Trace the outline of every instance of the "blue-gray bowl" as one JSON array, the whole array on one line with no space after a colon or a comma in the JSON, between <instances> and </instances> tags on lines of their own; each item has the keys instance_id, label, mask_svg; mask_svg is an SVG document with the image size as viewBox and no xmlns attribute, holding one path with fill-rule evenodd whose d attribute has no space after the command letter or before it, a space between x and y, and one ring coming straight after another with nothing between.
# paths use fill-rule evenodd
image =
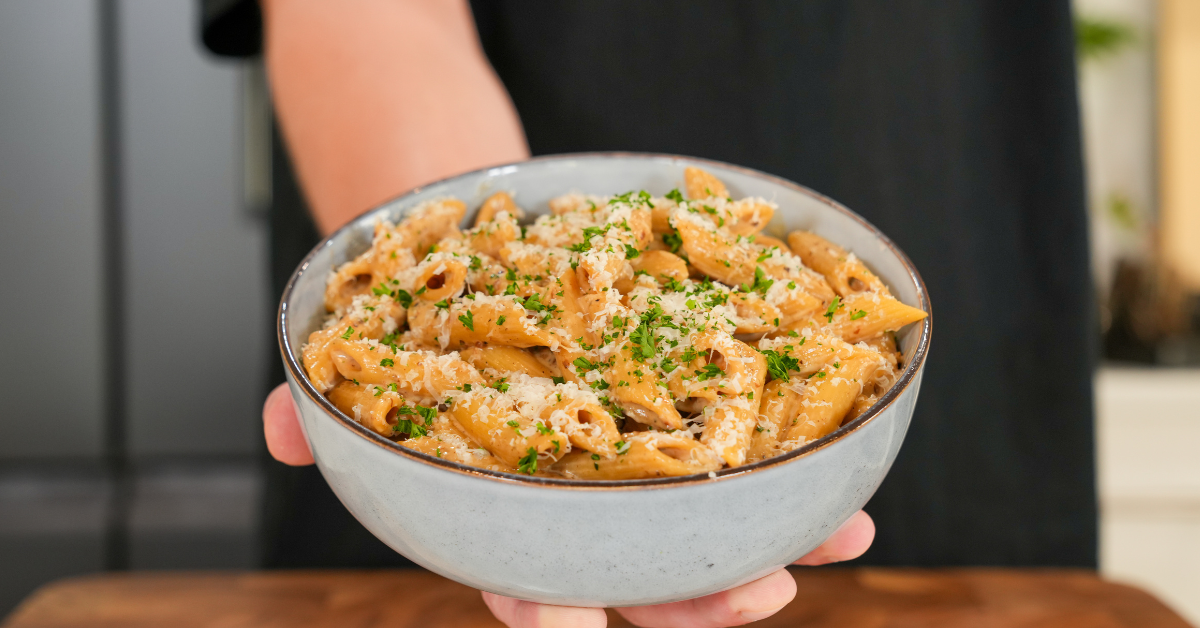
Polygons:
<instances>
[{"instance_id":1,"label":"blue-gray bowl","mask_svg":"<svg viewBox=\"0 0 1200 628\"><path fill-rule=\"evenodd\" d=\"M377 218L398 219L419 202L441 196L455 196L475 208L494 191L510 190L525 210L544 214L549 199L572 190L603 195L645 189L659 196L682 185L684 166L704 167L726 183L732 197L762 196L780 206L766 232L777 236L794 229L808 229L848 249L868 264L904 303L931 311L925 286L909 259L879 230L843 206L800 185L761 172L712 161L668 155L607 153L551 156L468 173L419 188L362 215L317 246L295 271L285 290L278 314L278 334L291 393L299 409L303 430L322 474L350 512L388 546L429 570L478 589L541 603L582 606L629 606L670 602L709 594L760 578L816 548L874 494L898 453L916 403L931 334L931 317L902 331L899 338L906 366L895 386L872 409L831 434L785 455L708 475L633 481L584 481L530 477L476 469L409 450L370 431L338 411L309 382L300 361L300 348L326 315L323 298L329 271L369 247Z\"/></svg>"}]
</instances>

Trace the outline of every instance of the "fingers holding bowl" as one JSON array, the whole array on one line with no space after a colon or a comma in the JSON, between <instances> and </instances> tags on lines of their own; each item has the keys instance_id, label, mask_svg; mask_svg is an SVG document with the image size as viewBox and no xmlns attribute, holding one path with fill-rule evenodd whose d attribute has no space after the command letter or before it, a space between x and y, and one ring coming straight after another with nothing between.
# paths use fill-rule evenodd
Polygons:
<instances>
[{"instance_id":1,"label":"fingers holding bowl","mask_svg":"<svg viewBox=\"0 0 1200 628\"><path fill-rule=\"evenodd\" d=\"M314 459L301 429L298 415L287 384L281 384L268 395L263 408L263 428L267 446L272 457L279 461L292 466L303 466L313 464Z\"/></svg>"},{"instance_id":2,"label":"fingers holding bowl","mask_svg":"<svg viewBox=\"0 0 1200 628\"><path fill-rule=\"evenodd\" d=\"M861 510L853 515L818 548L794 562L795 565L814 566L850 560L859 557L869 549L875 534L875 526L871 517Z\"/></svg>"},{"instance_id":3,"label":"fingers holding bowl","mask_svg":"<svg viewBox=\"0 0 1200 628\"><path fill-rule=\"evenodd\" d=\"M732 589L696 599L653 606L618 608L618 612L630 622L644 628L722 628L742 625L774 615L791 601L796 593L796 582L786 570L780 570L760 579Z\"/></svg>"},{"instance_id":4,"label":"fingers holding bowl","mask_svg":"<svg viewBox=\"0 0 1200 628\"><path fill-rule=\"evenodd\" d=\"M510 598L482 591L482 598L495 617L510 628L604 628L607 624L607 618L603 609L593 608L582 608L547 605Z\"/></svg>"}]
</instances>

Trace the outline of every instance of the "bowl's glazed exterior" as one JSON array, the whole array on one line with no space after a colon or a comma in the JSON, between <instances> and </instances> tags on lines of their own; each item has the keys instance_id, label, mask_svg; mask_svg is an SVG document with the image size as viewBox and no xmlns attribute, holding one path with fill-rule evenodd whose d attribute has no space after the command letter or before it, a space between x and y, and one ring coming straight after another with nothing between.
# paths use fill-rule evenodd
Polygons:
<instances>
[{"instance_id":1,"label":"bowl's glazed exterior","mask_svg":"<svg viewBox=\"0 0 1200 628\"><path fill-rule=\"evenodd\" d=\"M866 221L834 202L793 183L751 170L693 158L636 154L581 154L549 157L466 174L421 188L368 212L315 248L292 276L280 306L278 330L290 388L319 469L345 506L372 532L392 548L430 570L476 588L518 598L559 605L624 606L670 602L708 594L759 578L813 550L871 497L887 473L901 445L916 402L931 332L930 318L905 330L900 339L907 366L896 386L867 413L828 436L784 456L713 474L654 480L593 482L533 478L474 469L407 450L373 433L341 414L312 387L299 364L300 348L325 315L322 298L329 270L368 248L374 223L380 216L395 220L422 200L454 195L474 207L496 190L510 190L527 212L544 213L548 199L572 190L606 195L645 188L658 196L682 185L683 167L697 164L726 182L732 197L762 196L780 205L768 233L807 228L851 250L880 275L901 301L931 311L923 283L905 255Z\"/></svg>"}]
</instances>

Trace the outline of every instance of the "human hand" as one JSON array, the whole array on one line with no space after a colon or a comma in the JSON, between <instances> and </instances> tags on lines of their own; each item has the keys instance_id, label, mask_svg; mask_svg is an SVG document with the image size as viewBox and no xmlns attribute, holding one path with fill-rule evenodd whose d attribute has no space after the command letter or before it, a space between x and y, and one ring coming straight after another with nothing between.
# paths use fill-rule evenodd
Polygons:
<instances>
[{"instance_id":1,"label":"human hand","mask_svg":"<svg viewBox=\"0 0 1200 628\"><path fill-rule=\"evenodd\" d=\"M786 570L780 570L753 582L729 590L690 600L666 604L615 609L629 621L645 628L721 628L741 625L771 616L792 600L796 593L795 582ZM534 603L483 592L483 599L496 618L511 628L604 628L607 618L602 609L565 607ZM294 466L313 464L314 459L302 434L297 413L286 383L271 392L263 407L264 434L269 452L278 461ZM795 564L813 566L857 558L869 548L875 533L873 521L864 511L854 515L817 549L798 560Z\"/></svg>"}]
</instances>

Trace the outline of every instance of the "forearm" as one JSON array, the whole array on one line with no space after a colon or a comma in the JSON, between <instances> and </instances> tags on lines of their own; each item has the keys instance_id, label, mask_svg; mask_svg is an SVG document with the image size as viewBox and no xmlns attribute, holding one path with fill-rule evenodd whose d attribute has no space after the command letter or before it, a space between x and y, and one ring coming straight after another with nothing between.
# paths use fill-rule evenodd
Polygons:
<instances>
[{"instance_id":1,"label":"forearm","mask_svg":"<svg viewBox=\"0 0 1200 628\"><path fill-rule=\"evenodd\" d=\"M478 44L470 10L464 0L263 0L266 39L265 56L275 107L297 173L320 230L326 234L368 208L409 189L456 173L528 157L528 150L516 111Z\"/></svg>"}]
</instances>

